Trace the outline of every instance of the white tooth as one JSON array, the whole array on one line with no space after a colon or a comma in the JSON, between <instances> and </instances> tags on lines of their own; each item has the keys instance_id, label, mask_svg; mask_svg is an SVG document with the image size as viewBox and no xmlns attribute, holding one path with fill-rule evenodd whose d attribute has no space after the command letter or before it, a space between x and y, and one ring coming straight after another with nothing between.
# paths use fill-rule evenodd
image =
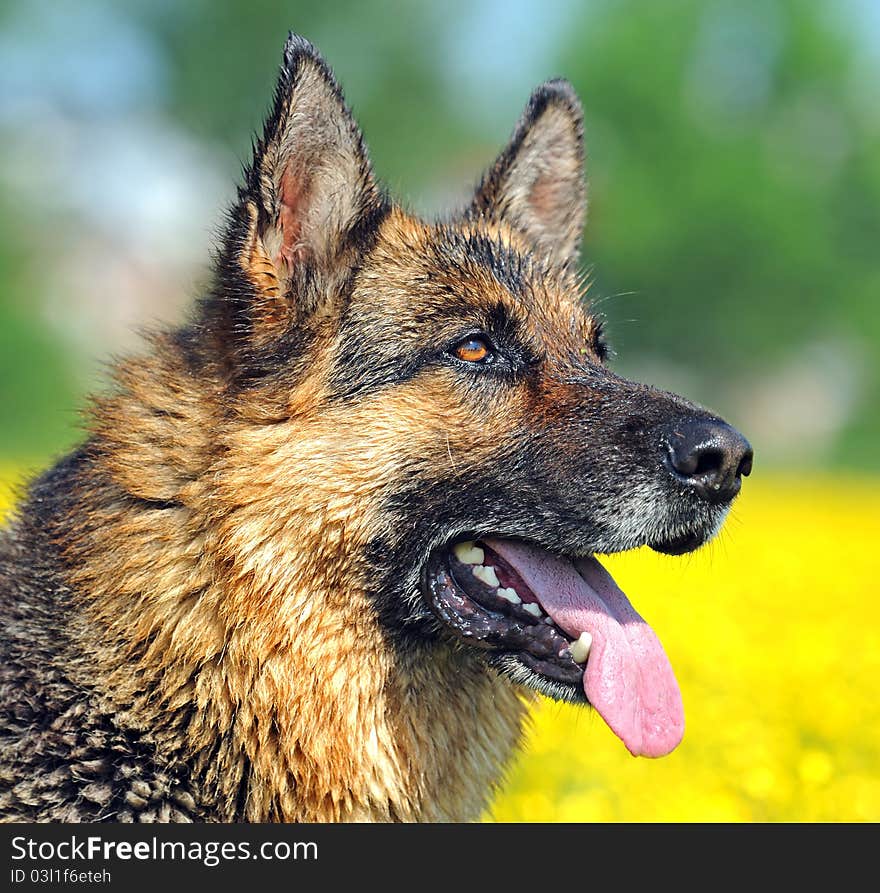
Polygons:
<instances>
[{"instance_id":1,"label":"white tooth","mask_svg":"<svg viewBox=\"0 0 880 893\"><path fill-rule=\"evenodd\" d=\"M474 541L465 541L455 545L453 551L457 559L462 563L474 565L481 565L484 560L484 553L483 549L475 545Z\"/></svg>"},{"instance_id":2,"label":"white tooth","mask_svg":"<svg viewBox=\"0 0 880 893\"><path fill-rule=\"evenodd\" d=\"M544 622L549 625L553 625L554 623L553 619L548 616L544 618Z\"/></svg>"},{"instance_id":3,"label":"white tooth","mask_svg":"<svg viewBox=\"0 0 880 893\"><path fill-rule=\"evenodd\" d=\"M472 567L472 572L475 577L483 582L487 585L493 587L498 587L499 583L494 566L484 566L479 564Z\"/></svg>"},{"instance_id":4,"label":"white tooth","mask_svg":"<svg viewBox=\"0 0 880 893\"><path fill-rule=\"evenodd\" d=\"M592 642L592 637L590 633L586 632L582 632L579 638L569 646L569 650L574 661L578 663L585 663L589 655Z\"/></svg>"},{"instance_id":5,"label":"white tooth","mask_svg":"<svg viewBox=\"0 0 880 893\"><path fill-rule=\"evenodd\" d=\"M542 612L540 606L536 603L527 603L522 606L524 610L525 610L537 617L541 616Z\"/></svg>"},{"instance_id":6,"label":"white tooth","mask_svg":"<svg viewBox=\"0 0 880 893\"><path fill-rule=\"evenodd\" d=\"M496 591L498 595L512 604L520 604L521 600L514 588L500 588Z\"/></svg>"}]
</instances>

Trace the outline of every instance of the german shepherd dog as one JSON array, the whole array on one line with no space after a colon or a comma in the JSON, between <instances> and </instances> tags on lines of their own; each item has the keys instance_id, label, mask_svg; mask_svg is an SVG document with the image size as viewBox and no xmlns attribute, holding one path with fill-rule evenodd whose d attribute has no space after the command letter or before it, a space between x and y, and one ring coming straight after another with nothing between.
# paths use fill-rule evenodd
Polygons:
<instances>
[{"instance_id":1,"label":"german shepherd dog","mask_svg":"<svg viewBox=\"0 0 880 893\"><path fill-rule=\"evenodd\" d=\"M553 79L535 89L510 139L463 211L426 223L391 202L374 178L360 131L327 64L310 42L289 36L271 111L228 217L211 286L182 328L151 335L143 352L115 364L113 390L94 400L85 442L31 484L0 543L0 609L4 628L0 658L0 812L6 821L465 821L479 818L501 781L534 694L592 705L634 755L660 756L679 744L684 726L680 692L660 642L594 556L643 546L676 555L699 547L717 532L752 463L749 443L717 416L678 396L623 379L608 368L601 321L585 309L577 256L586 207L581 106L569 83Z\"/></svg>"}]
</instances>

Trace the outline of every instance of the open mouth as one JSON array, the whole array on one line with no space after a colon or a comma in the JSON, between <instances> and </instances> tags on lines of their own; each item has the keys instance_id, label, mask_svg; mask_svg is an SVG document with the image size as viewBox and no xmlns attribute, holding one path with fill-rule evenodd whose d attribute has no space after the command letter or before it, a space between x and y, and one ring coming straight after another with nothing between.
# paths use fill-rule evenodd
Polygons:
<instances>
[{"instance_id":1,"label":"open mouth","mask_svg":"<svg viewBox=\"0 0 880 893\"><path fill-rule=\"evenodd\" d=\"M563 690L570 699L588 700L632 754L655 757L669 753L680 743L685 729L681 696L671 666L658 639L595 556L570 558L515 539L485 538L452 544L434 553L426 571L426 590L431 608L439 619L459 637L504 659L502 665L514 662L518 676L540 690L545 679L555 691Z\"/></svg>"}]
</instances>

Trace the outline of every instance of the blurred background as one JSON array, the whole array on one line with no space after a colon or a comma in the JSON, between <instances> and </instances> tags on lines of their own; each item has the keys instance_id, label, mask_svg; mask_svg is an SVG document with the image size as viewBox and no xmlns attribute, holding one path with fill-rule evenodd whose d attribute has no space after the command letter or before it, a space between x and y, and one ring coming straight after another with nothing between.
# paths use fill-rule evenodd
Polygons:
<instances>
[{"instance_id":1,"label":"blurred background","mask_svg":"<svg viewBox=\"0 0 880 893\"><path fill-rule=\"evenodd\" d=\"M877 598L875 551L880 510L880 6L871 0L452 0L448 2L209 0L2 0L0 10L0 465L8 485L49 462L78 440L86 395L104 386L107 361L136 344L138 326L177 322L208 279L211 244L270 99L284 38L290 28L312 39L333 66L367 138L378 176L413 209L428 214L459 205L503 144L535 84L551 76L570 78L585 104L590 202L584 257L592 276L591 300L606 317L618 372L687 394L723 414L748 435L756 450L756 470L718 547L674 564L652 555L618 570L649 592L635 603L649 618L662 617L680 654L683 690L705 722L666 764L631 770L613 741L607 758L587 759L602 745L600 725L549 704L539 710L536 737L489 818L516 820L880 819Z\"/></svg>"}]
</instances>

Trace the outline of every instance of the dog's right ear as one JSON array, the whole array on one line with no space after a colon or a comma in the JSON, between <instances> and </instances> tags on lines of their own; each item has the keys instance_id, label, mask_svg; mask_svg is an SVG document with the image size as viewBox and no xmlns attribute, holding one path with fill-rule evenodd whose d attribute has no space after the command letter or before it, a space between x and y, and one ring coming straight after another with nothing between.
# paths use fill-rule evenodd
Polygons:
<instances>
[{"instance_id":1,"label":"dog's right ear","mask_svg":"<svg viewBox=\"0 0 880 893\"><path fill-rule=\"evenodd\" d=\"M362 135L350 112L332 72L315 47L304 38L291 34L287 41L272 108L261 137L254 146L252 163L245 169L245 179L232 214L220 263L216 298L226 306L222 315L229 318L229 337L263 341L286 330L293 321L301 320L338 296L384 206L372 172Z\"/></svg>"}]
</instances>

